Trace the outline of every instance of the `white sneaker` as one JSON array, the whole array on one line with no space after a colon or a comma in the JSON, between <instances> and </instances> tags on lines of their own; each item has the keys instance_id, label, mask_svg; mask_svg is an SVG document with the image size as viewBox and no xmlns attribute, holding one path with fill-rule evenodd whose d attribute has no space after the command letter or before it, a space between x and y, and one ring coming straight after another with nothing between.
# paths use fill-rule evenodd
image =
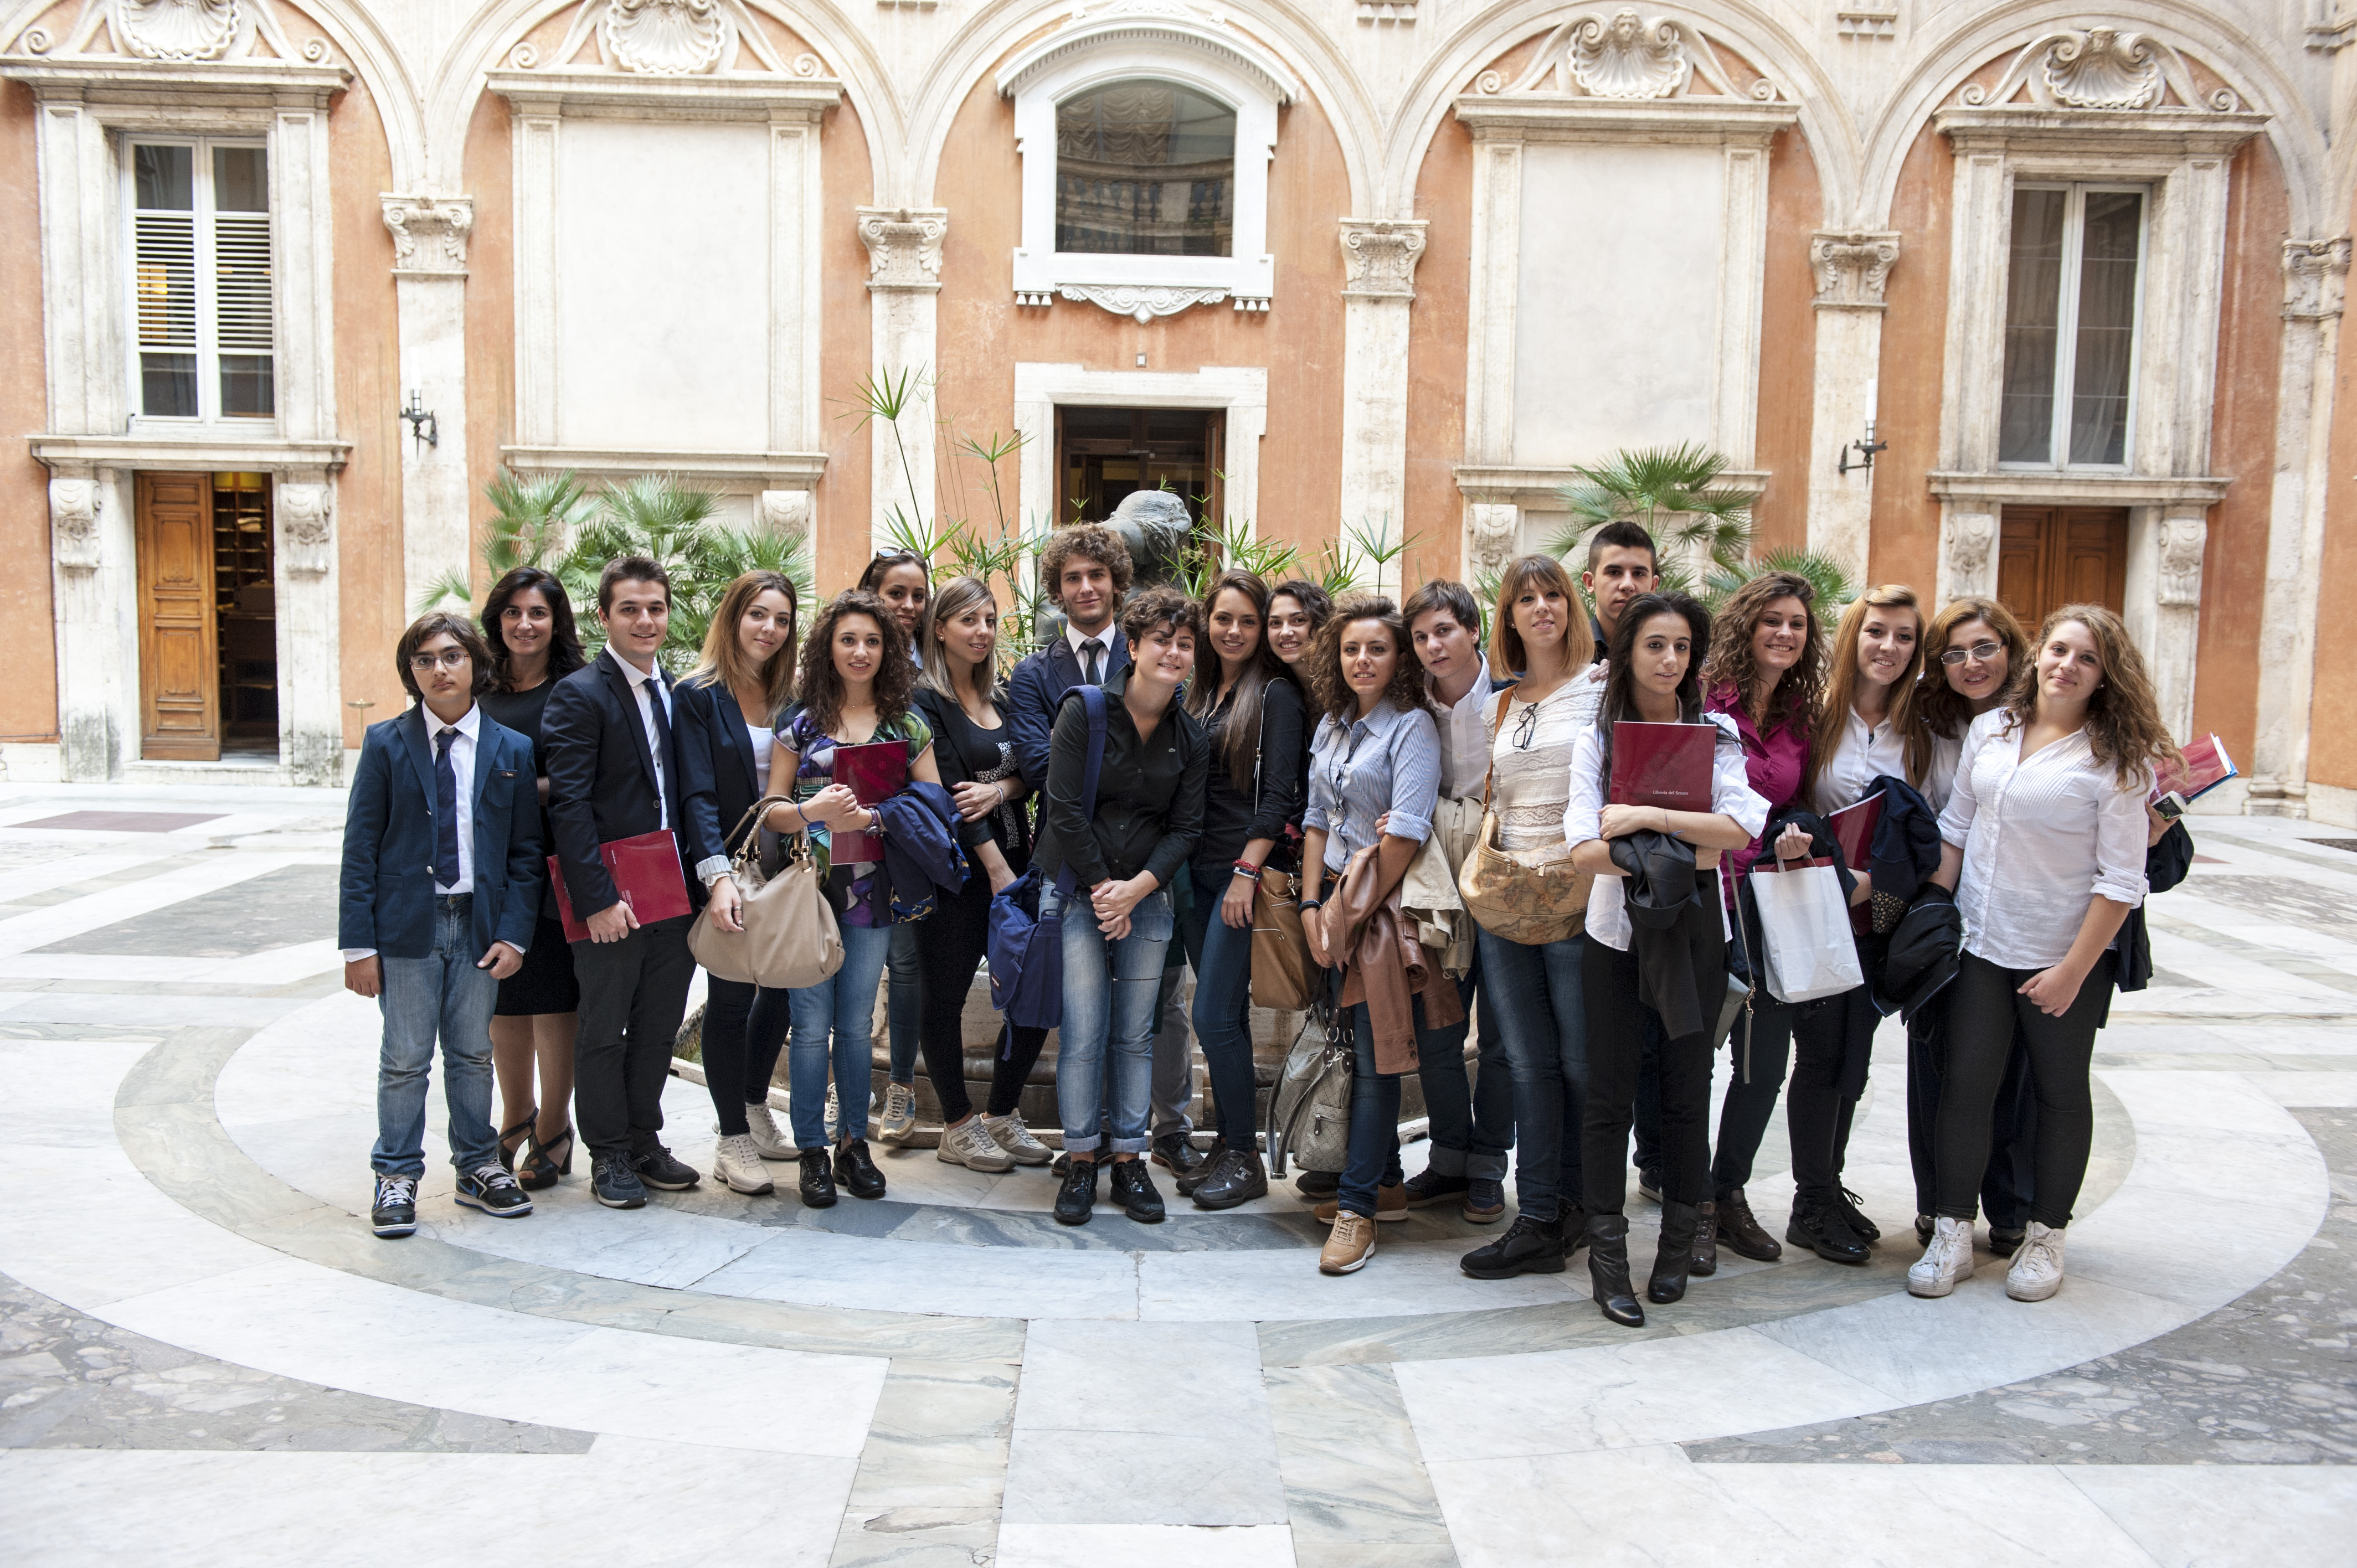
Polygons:
<instances>
[{"instance_id":1,"label":"white sneaker","mask_svg":"<svg viewBox=\"0 0 2357 1568\"><path fill-rule=\"evenodd\" d=\"M748 1195L770 1194L774 1188L755 1140L748 1134L722 1135L716 1144L714 1177L737 1192Z\"/></svg>"},{"instance_id":2,"label":"white sneaker","mask_svg":"<svg viewBox=\"0 0 2357 1568\"><path fill-rule=\"evenodd\" d=\"M799 1159L799 1152L790 1138L781 1133L776 1122L770 1106L764 1102L747 1102L746 1112L751 1140L762 1160L792 1161Z\"/></svg>"},{"instance_id":3,"label":"white sneaker","mask_svg":"<svg viewBox=\"0 0 2357 1568\"><path fill-rule=\"evenodd\" d=\"M1010 1155L1016 1164L1029 1166L1045 1165L1052 1160L1052 1152L1030 1133L1019 1112L1002 1117L983 1116L983 1125L996 1143Z\"/></svg>"},{"instance_id":4,"label":"white sneaker","mask_svg":"<svg viewBox=\"0 0 2357 1568\"><path fill-rule=\"evenodd\" d=\"M1932 1240L1921 1258L1909 1270L1908 1289L1912 1295L1929 1298L1943 1297L1951 1294L1958 1282L1972 1276L1975 1267L1972 1221L1940 1216Z\"/></svg>"},{"instance_id":5,"label":"white sneaker","mask_svg":"<svg viewBox=\"0 0 2357 1568\"><path fill-rule=\"evenodd\" d=\"M1011 1169L1016 1162L984 1126L980 1117L971 1116L954 1127L945 1129L937 1151L937 1159L983 1172L1002 1173Z\"/></svg>"},{"instance_id":6,"label":"white sneaker","mask_svg":"<svg viewBox=\"0 0 2357 1568\"><path fill-rule=\"evenodd\" d=\"M892 1081L888 1084L878 1126L874 1134L877 1141L891 1144L904 1144L913 1133L916 1111L913 1086Z\"/></svg>"},{"instance_id":7,"label":"white sneaker","mask_svg":"<svg viewBox=\"0 0 2357 1568\"><path fill-rule=\"evenodd\" d=\"M2044 1301L2056 1294L2063 1280L2065 1231L2029 1220L2025 1238L2016 1251L2007 1275L2007 1292L2014 1299L2025 1302Z\"/></svg>"}]
</instances>

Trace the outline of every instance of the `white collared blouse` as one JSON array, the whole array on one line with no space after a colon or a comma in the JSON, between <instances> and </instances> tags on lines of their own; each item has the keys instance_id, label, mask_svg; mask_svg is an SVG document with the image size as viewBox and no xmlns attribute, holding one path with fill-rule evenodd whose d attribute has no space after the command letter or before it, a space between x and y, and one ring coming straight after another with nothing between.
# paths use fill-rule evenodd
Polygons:
<instances>
[{"instance_id":1,"label":"white collared blouse","mask_svg":"<svg viewBox=\"0 0 2357 1568\"><path fill-rule=\"evenodd\" d=\"M1721 734L1713 754L1712 811L1728 816L1756 840L1765 827L1770 804L1750 788L1747 757L1736 723L1725 714L1704 715ZM1600 838L1600 814L1607 793L1601 720L1580 732L1571 754L1569 800L1563 821L1565 839L1574 846ZM1632 937L1621 875L1598 875L1593 880L1585 922L1585 933L1620 951L1628 950ZM1712 894L1709 901L1719 909L1723 931L1726 928L1725 898Z\"/></svg>"}]
</instances>

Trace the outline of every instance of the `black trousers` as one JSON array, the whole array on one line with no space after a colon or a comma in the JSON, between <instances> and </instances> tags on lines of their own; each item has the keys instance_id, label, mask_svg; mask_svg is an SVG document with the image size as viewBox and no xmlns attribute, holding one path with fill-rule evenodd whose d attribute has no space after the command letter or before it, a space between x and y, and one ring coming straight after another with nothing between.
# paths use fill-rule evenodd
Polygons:
<instances>
[{"instance_id":1,"label":"black trousers","mask_svg":"<svg viewBox=\"0 0 2357 1568\"><path fill-rule=\"evenodd\" d=\"M1714 1197L1722 1197L1749 1184L1766 1129L1783 1090L1792 1054L1794 1009L1773 999L1762 987L1756 989L1747 1012L1738 1015L1729 1036L1732 1078L1722 1105L1711 1171Z\"/></svg>"},{"instance_id":2,"label":"black trousers","mask_svg":"<svg viewBox=\"0 0 2357 1568\"><path fill-rule=\"evenodd\" d=\"M1994 1230L2018 1231L2025 1229L2034 1192L2034 1145L2038 1114L2026 1044L2018 1028L1992 1111L1990 1157L1979 1189L1982 1211ZM1910 1163L1915 1181L1917 1213L1929 1215L1937 1211L1936 1133L1948 1052L1947 1024L1949 995L1944 993L1915 1014L1908 1027L1908 1115Z\"/></svg>"},{"instance_id":3,"label":"black trousers","mask_svg":"<svg viewBox=\"0 0 2357 1568\"><path fill-rule=\"evenodd\" d=\"M1633 948L1623 951L1593 938L1585 944L1582 978L1587 1031L1589 1080L1582 1143L1582 1182L1587 1213L1615 1215L1624 1212L1631 1133L1648 1020L1656 1016L1641 998L1639 961ZM1715 1022L1725 995L1724 943L1717 909L1696 905L1676 931L1688 949L1704 1029L1686 1036L1661 1038L1658 1047L1663 1197L1695 1205L1711 1199L1708 1108L1712 1066L1709 1023Z\"/></svg>"},{"instance_id":4,"label":"black trousers","mask_svg":"<svg viewBox=\"0 0 2357 1568\"><path fill-rule=\"evenodd\" d=\"M601 945L586 940L571 944L581 994L576 1046L576 1112L579 1138L595 1154L626 1155L657 1148L663 1122L661 1101L694 966L686 940L692 917L683 916L638 928L620 942Z\"/></svg>"},{"instance_id":5,"label":"black trousers","mask_svg":"<svg viewBox=\"0 0 2357 1568\"><path fill-rule=\"evenodd\" d=\"M1795 1187L1801 1190L1838 1187L1856 1108L1865 1088L1874 1034L1881 1017L1872 1002L1867 986L1861 987L1796 1008L1792 1025L1794 1060L1787 1107Z\"/></svg>"},{"instance_id":6,"label":"black trousers","mask_svg":"<svg viewBox=\"0 0 2357 1568\"><path fill-rule=\"evenodd\" d=\"M975 869L957 894L939 899L934 913L916 928L920 992L920 1041L926 1069L942 1108L945 1126L963 1121L974 1112L966 1085L962 1018L969 990L986 949L988 913L992 897L986 873ZM1045 1029L1004 1027L994 1064L987 1114L1003 1117L1018 1108L1024 1085L1044 1046Z\"/></svg>"},{"instance_id":7,"label":"black trousers","mask_svg":"<svg viewBox=\"0 0 2357 1568\"><path fill-rule=\"evenodd\" d=\"M1970 1220L1989 1158L1993 1105L2004 1079L2018 1027L2026 1046L2039 1112L2034 1145L2034 1197L2029 1218L2057 1229L2066 1226L2084 1176L2092 1138L2092 1105L2089 1072L2094 1036L2107 1017L2116 957L2107 952L2094 965L2069 1009L2059 1018L2041 1012L2017 989L2038 971L2002 968L1967 951L1951 990L1947 1071L1943 1084L1935 1150L1939 1216Z\"/></svg>"},{"instance_id":8,"label":"black trousers","mask_svg":"<svg viewBox=\"0 0 2357 1568\"><path fill-rule=\"evenodd\" d=\"M780 990L762 991L754 984L707 976L708 997L701 1032L703 1066L723 1136L748 1133L746 1107L765 1101L778 1059L791 1029L790 993Z\"/></svg>"}]
</instances>

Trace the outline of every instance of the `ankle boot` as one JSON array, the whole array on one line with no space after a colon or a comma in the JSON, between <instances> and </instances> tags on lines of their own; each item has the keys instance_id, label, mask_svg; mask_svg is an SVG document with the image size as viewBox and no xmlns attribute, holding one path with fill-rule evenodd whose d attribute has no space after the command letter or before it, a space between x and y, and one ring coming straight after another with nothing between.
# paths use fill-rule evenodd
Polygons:
<instances>
[{"instance_id":1,"label":"ankle boot","mask_svg":"<svg viewBox=\"0 0 2357 1568\"><path fill-rule=\"evenodd\" d=\"M1697 1207L1664 1198L1656 1255L1646 1294L1648 1301L1660 1305L1680 1301L1685 1292L1700 1217Z\"/></svg>"},{"instance_id":2,"label":"ankle boot","mask_svg":"<svg viewBox=\"0 0 2357 1568\"><path fill-rule=\"evenodd\" d=\"M1708 1277L1715 1274L1717 1262L1716 1202L1710 1201L1697 1205L1698 1218L1695 1239L1691 1251L1691 1274L1695 1277Z\"/></svg>"},{"instance_id":3,"label":"ankle boot","mask_svg":"<svg viewBox=\"0 0 2357 1568\"><path fill-rule=\"evenodd\" d=\"M1625 1326L1642 1326L1644 1320L1643 1311L1634 1295L1630 1275L1627 1245L1628 1224L1624 1214L1590 1214L1587 1223L1593 1297L1608 1319Z\"/></svg>"}]
</instances>

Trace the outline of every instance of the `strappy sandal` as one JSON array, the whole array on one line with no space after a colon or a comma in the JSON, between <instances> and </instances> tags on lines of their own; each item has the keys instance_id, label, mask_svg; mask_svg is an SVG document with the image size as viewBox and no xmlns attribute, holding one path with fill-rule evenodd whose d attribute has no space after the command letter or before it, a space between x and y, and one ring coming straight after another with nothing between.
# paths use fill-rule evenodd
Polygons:
<instances>
[{"instance_id":1,"label":"strappy sandal","mask_svg":"<svg viewBox=\"0 0 2357 1568\"><path fill-rule=\"evenodd\" d=\"M575 1145L575 1129L569 1124L557 1137L544 1144L535 1133L532 1135L517 1182L526 1190L543 1190L554 1186L560 1177L571 1174ZM550 1151L561 1146L564 1152L562 1161L552 1157Z\"/></svg>"},{"instance_id":2,"label":"strappy sandal","mask_svg":"<svg viewBox=\"0 0 2357 1568\"><path fill-rule=\"evenodd\" d=\"M524 1145L522 1144L511 1145L510 1141L521 1135L527 1144L536 1124L537 1112L535 1108L516 1124L502 1131L499 1135L498 1153L501 1166L512 1175L515 1171L517 1159Z\"/></svg>"}]
</instances>

